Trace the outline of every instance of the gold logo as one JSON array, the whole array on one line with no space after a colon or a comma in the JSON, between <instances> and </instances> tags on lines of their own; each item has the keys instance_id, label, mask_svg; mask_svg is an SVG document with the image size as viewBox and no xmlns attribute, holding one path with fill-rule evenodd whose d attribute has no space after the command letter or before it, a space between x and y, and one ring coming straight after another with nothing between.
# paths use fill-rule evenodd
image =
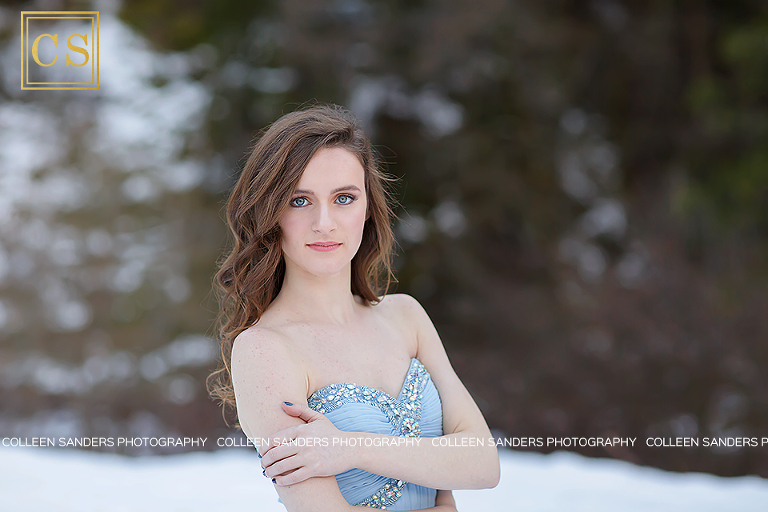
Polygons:
<instances>
[{"instance_id":1,"label":"gold logo","mask_svg":"<svg viewBox=\"0 0 768 512\"><path fill-rule=\"evenodd\" d=\"M99 90L99 11L21 11L21 89L44 90Z\"/></svg>"}]
</instances>

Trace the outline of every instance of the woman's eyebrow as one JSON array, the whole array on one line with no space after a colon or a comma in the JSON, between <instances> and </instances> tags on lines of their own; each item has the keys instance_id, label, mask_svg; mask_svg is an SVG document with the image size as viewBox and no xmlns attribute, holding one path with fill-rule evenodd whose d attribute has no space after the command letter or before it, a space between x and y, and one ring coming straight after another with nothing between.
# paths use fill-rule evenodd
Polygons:
<instances>
[{"instance_id":1,"label":"woman's eyebrow","mask_svg":"<svg viewBox=\"0 0 768 512\"><path fill-rule=\"evenodd\" d=\"M357 186L353 185L348 185L334 189L331 193L334 194L338 192L352 190L356 191L361 192ZM307 190L296 189L293 194L303 194L314 195L313 191Z\"/></svg>"}]
</instances>

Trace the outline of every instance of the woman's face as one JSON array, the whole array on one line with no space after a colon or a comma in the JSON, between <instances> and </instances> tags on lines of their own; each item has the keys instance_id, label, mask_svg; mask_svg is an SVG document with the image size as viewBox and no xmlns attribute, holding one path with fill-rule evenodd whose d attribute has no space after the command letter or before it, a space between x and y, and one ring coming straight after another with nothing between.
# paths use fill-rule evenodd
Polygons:
<instances>
[{"instance_id":1,"label":"woman's face","mask_svg":"<svg viewBox=\"0 0 768 512\"><path fill-rule=\"evenodd\" d=\"M318 276L335 275L346 267L357 252L361 242L367 213L364 170L357 157L347 150L339 147L319 149L309 162L290 201L289 206L279 222L282 233L282 247L287 266Z\"/></svg>"}]
</instances>

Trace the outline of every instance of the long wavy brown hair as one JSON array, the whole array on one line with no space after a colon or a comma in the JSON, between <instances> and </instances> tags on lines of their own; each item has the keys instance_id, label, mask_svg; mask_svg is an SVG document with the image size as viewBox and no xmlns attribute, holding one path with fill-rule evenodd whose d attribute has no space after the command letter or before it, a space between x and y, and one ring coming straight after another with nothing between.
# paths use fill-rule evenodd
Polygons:
<instances>
[{"instance_id":1,"label":"long wavy brown hair","mask_svg":"<svg viewBox=\"0 0 768 512\"><path fill-rule=\"evenodd\" d=\"M286 270L281 244L279 221L311 158L322 147L342 147L357 156L364 170L369 217L365 222L361 244L351 263L351 292L362 298L366 307L380 302L379 294L385 295L391 283L397 281L392 271L394 239L391 223L395 215L390 205L394 200L386 184L397 180L382 171L380 161L372 147L370 141L353 115L337 105L311 107L284 115L256 136L248 151L245 166L227 201L226 220L232 235L232 243L217 271L213 284L219 307L216 328L221 344L221 359L219 367L208 376L206 383L209 394L220 402L225 420L228 406L236 415L235 398L231 372L231 352L234 340L242 332L257 322L281 290Z\"/></svg>"}]
</instances>

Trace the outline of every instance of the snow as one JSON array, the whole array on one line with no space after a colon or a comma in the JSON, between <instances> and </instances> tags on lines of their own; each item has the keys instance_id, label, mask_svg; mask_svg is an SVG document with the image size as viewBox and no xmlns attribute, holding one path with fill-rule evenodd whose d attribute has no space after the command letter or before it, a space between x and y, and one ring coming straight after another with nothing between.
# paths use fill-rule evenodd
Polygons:
<instances>
[{"instance_id":1,"label":"snow","mask_svg":"<svg viewBox=\"0 0 768 512\"><path fill-rule=\"evenodd\" d=\"M97 511L123 512L136 511L190 512L246 508L263 512L285 512L271 483L261 475L261 467L255 451L244 448L223 449L216 452L198 452L167 456L134 457L57 448L0 448L0 508L3 512L68 511L86 512ZM454 491L458 511L567 511L571 512L710 511L765 511L768 503L768 480L753 476L728 478L699 473L673 473L616 460L588 458L568 452L556 452L548 455L499 449L503 476L495 489Z\"/></svg>"}]
</instances>

